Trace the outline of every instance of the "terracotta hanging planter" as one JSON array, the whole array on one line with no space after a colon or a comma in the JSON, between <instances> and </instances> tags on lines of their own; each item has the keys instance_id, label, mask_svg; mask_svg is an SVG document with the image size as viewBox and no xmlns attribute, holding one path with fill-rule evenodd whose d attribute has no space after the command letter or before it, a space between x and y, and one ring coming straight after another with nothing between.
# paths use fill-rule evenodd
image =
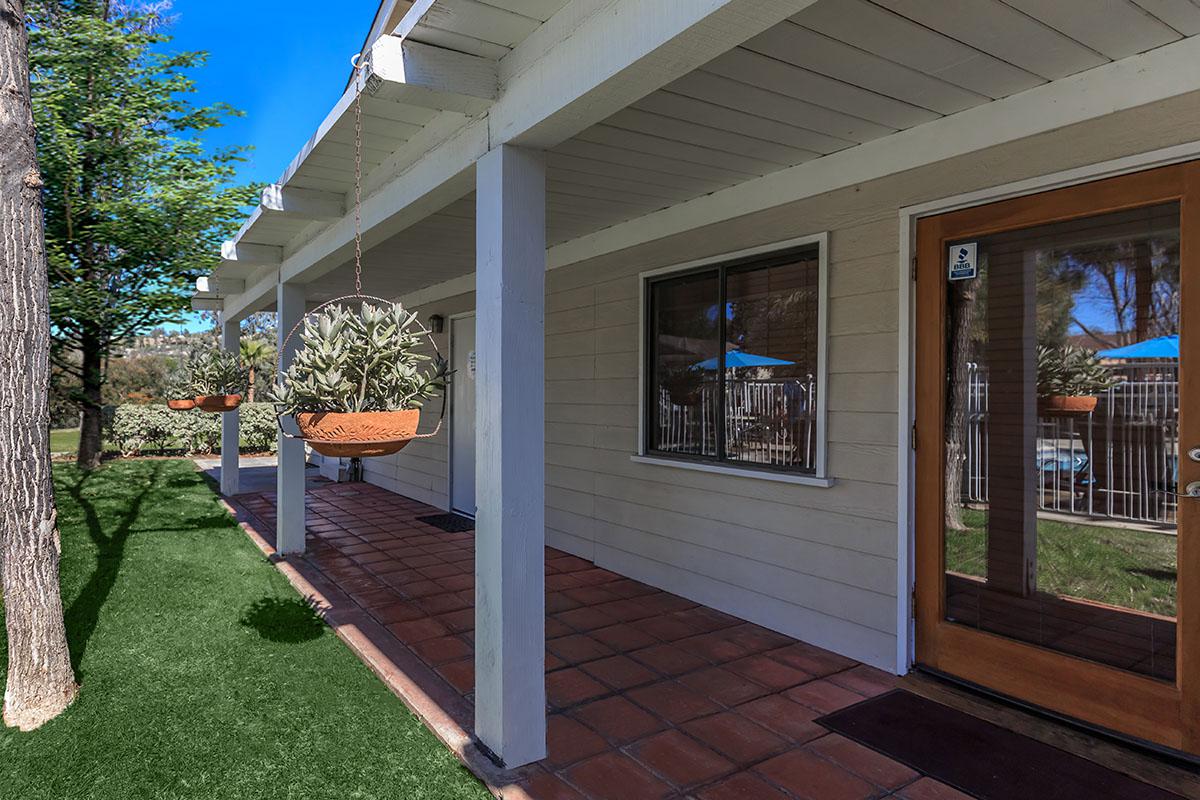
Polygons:
<instances>
[{"instance_id":1,"label":"terracotta hanging planter","mask_svg":"<svg viewBox=\"0 0 1200 800\"><path fill-rule=\"evenodd\" d=\"M242 394L233 394L231 395L199 395L194 398L195 407L203 411L211 413L226 413L234 410L241 404Z\"/></svg>"},{"instance_id":2,"label":"terracotta hanging planter","mask_svg":"<svg viewBox=\"0 0 1200 800\"><path fill-rule=\"evenodd\" d=\"M191 398L183 398L179 399L171 399L167 400L167 407L172 410L183 411L194 409L196 405L195 399Z\"/></svg>"},{"instance_id":3,"label":"terracotta hanging planter","mask_svg":"<svg viewBox=\"0 0 1200 800\"><path fill-rule=\"evenodd\" d=\"M370 457L390 455L400 451L415 437L420 417L420 409L406 409L397 411L346 412L296 412L295 419L301 436L317 453L332 457Z\"/></svg>"},{"instance_id":4,"label":"terracotta hanging planter","mask_svg":"<svg viewBox=\"0 0 1200 800\"><path fill-rule=\"evenodd\" d=\"M1097 396L1079 395L1047 395L1038 398L1038 405L1039 413L1050 416L1075 415L1083 415L1093 412L1098 402Z\"/></svg>"}]
</instances>

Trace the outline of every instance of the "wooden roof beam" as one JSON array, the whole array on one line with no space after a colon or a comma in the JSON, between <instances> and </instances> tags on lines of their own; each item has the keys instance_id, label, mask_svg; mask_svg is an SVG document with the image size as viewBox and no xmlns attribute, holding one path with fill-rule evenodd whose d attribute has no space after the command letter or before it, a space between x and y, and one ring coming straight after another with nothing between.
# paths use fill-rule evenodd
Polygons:
<instances>
[{"instance_id":1,"label":"wooden roof beam","mask_svg":"<svg viewBox=\"0 0 1200 800\"><path fill-rule=\"evenodd\" d=\"M264 212L305 220L330 221L340 219L346 212L345 196L341 193L294 187L287 187L280 184L270 184L262 190L260 204Z\"/></svg>"},{"instance_id":2,"label":"wooden roof beam","mask_svg":"<svg viewBox=\"0 0 1200 800\"><path fill-rule=\"evenodd\" d=\"M245 291L245 281L240 279L225 278L215 275L197 277L196 292L225 296L223 295L239 294Z\"/></svg>"},{"instance_id":3,"label":"wooden roof beam","mask_svg":"<svg viewBox=\"0 0 1200 800\"><path fill-rule=\"evenodd\" d=\"M498 93L498 64L492 60L391 36L381 36L368 51L366 68L360 73L360 88L373 97L431 109L452 111L472 116L483 113L490 108Z\"/></svg>"},{"instance_id":4,"label":"wooden roof beam","mask_svg":"<svg viewBox=\"0 0 1200 800\"><path fill-rule=\"evenodd\" d=\"M251 266L279 266L282 261L282 247L276 246L241 242L230 240L223 242L221 250L222 262L235 262L242 265Z\"/></svg>"}]
</instances>

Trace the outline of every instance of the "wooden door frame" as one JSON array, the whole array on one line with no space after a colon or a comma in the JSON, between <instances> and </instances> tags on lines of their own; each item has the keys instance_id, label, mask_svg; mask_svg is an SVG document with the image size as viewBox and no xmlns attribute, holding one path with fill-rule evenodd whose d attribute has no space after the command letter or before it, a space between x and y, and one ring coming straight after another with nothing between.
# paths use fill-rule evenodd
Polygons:
<instances>
[{"instance_id":1,"label":"wooden door frame","mask_svg":"<svg viewBox=\"0 0 1200 800\"><path fill-rule=\"evenodd\" d=\"M1181 202L1181 270L1200 259L1200 161L1191 161L1083 183L920 218L916 223L916 271L914 344L917 447L914 474L915 653L917 662L1061 713L1161 745L1200 754L1200 651L1200 574L1199 505L1181 514L1179 529L1179 573L1197 576L1190 582L1180 581L1177 614L1177 676L1175 685L945 621L943 522L945 375L946 243L1009 230L1173 201ZM1181 304L1181 342L1200 338L1183 320L1200 321L1200 279L1184 280ZM1200 400L1200 357L1195 367L1181 374L1181 407ZM1184 417L1179 430L1181 443L1200 443L1200 419ZM1200 463L1180 460L1179 484L1200 479Z\"/></svg>"}]
</instances>

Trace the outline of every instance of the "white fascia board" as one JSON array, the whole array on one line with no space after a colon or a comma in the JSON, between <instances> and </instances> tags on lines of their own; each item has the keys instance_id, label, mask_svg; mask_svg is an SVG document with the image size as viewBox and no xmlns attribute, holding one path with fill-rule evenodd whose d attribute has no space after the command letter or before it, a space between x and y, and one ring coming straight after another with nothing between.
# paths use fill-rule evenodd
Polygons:
<instances>
[{"instance_id":1,"label":"white fascia board","mask_svg":"<svg viewBox=\"0 0 1200 800\"><path fill-rule=\"evenodd\" d=\"M741 216L859 184L1103 116L1200 90L1200 37L1193 37L1144 53L1032 88L1016 95L982 105L673 206L555 246L548 253L548 268L559 267Z\"/></svg>"},{"instance_id":2,"label":"white fascia board","mask_svg":"<svg viewBox=\"0 0 1200 800\"><path fill-rule=\"evenodd\" d=\"M436 110L453 111L471 116L482 113L490 108L498 93L497 63L493 60L421 43L404 40L395 36L383 36L372 45L360 85L373 97Z\"/></svg>"},{"instance_id":3,"label":"white fascia board","mask_svg":"<svg viewBox=\"0 0 1200 800\"><path fill-rule=\"evenodd\" d=\"M643 0L619 0L579 21L578 15L560 11L501 61L502 94L489 112L492 147L506 142L534 148L551 148L756 35L802 11L816 0L658 0L650 9ZM547 47L547 37L558 37L554 45Z\"/></svg>"},{"instance_id":4,"label":"white fascia board","mask_svg":"<svg viewBox=\"0 0 1200 800\"><path fill-rule=\"evenodd\" d=\"M400 38L404 38L423 22L430 10L437 0L413 0L410 7L390 34Z\"/></svg>"},{"instance_id":5,"label":"white fascia board","mask_svg":"<svg viewBox=\"0 0 1200 800\"><path fill-rule=\"evenodd\" d=\"M288 187L278 184L270 184L262 189L260 207L265 214L277 214L303 220L330 221L341 218L346 212L346 198L342 193L295 187Z\"/></svg>"}]
</instances>

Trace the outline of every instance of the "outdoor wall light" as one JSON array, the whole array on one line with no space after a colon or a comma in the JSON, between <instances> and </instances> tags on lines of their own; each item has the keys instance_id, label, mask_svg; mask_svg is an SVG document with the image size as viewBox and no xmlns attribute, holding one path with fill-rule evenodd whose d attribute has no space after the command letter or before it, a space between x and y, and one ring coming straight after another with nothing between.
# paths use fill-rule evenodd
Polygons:
<instances>
[{"instance_id":1,"label":"outdoor wall light","mask_svg":"<svg viewBox=\"0 0 1200 800\"><path fill-rule=\"evenodd\" d=\"M445 320L443 315L436 314L430 316L428 319L431 333L440 334L444 332Z\"/></svg>"}]
</instances>

